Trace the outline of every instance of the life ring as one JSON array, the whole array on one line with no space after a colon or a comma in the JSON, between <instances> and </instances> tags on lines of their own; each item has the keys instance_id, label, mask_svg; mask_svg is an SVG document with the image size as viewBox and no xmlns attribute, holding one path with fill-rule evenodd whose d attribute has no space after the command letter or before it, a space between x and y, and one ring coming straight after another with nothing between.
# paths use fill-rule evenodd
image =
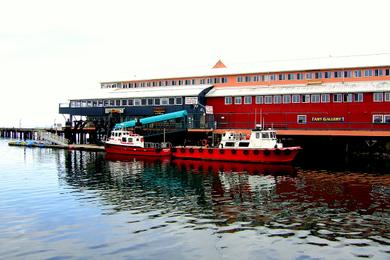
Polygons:
<instances>
[{"instance_id":1,"label":"life ring","mask_svg":"<svg viewBox=\"0 0 390 260\"><path fill-rule=\"evenodd\" d=\"M190 148L189 151L190 153L194 153L194 149L192 148Z\"/></svg>"},{"instance_id":2,"label":"life ring","mask_svg":"<svg viewBox=\"0 0 390 260\"><path fill-rule=\"evenodd\" d=\"M237 150L233 149L231 151L232 154L236 154L237 152Z\"/></svg>"},{"instance_id":3,"label":"life ring","mask_svg":"<svg viewBox=\"0 0 390 260\"><path fill-rule=\"evenodd\" d=\"M202 146L206 146L208 142L206 141L208 140L204 139L201 141Z\"/></svg>"},{"instance_id":4,"label":"life ring","mask_svg":"<svg viewBox=\"0 0 390 260\"><path fill-rule=\"evenodd\" d=\"M211 154L213 154L213 149L208 149L208 153Z\"/></svg>"},{"instance_id":5,"label":"life ring","mask_svg":"<svg viewBox=\"0 0 390 260\"><path fill-rule=\"evenodd\" d=\"M249 151L248 150L244 150L243 153L244 155L248 155L249 153Z\"/></svg>"},{"instance_id":6,"label":"life ring","mask_svg":"<svg viewBox=\"0 0 390 260\"><path fill-rule=\"evenodd\" d=\"M182 148L180 149L181 153L185 153L186 149L184 148Z\"/></svg>"},{"instance_id":7,"label":"life ring","mask_svg":"<svg viewBox=\"0 0 390 260\"><path fill-rule=\"evenodd\" d=\"M275 149L274 151L275 155L280 155L281 151L280 149Z\"/></svg>"},{"instance_id":8,"label":"life ring","mask_svg":"<svg viewBox=\"0 0 390 260\"><path fill-rule=\"evenodd\" d=\"M224 150L222 149L220 149L219 152L220 154L224 154Z\"/></svg>"},{"instance_id":9,"label":"life ring","mask_svg":"<svg viewBox=\"0 0 390 260\"><path fill-rule=\"evenodd\" d=\"M265 156L269 156L270 155L270 151L268 150L264 150L264 154Z\"/></svg>"},{"instance_id":10,"label":"life ring","mask_svg":"<svg viewBox=\"0 0 390 260\"><path fill-rule=\"evenodd\" d=\"M203 153L203 148L200 147L198 150L199 153Z\"/></svg>"},{"instance_id":11,"label":"life ring","mask_svg":"<svg viewBox=\"0 0 390 260\"><path fill-rule=\"evenodd\" d=\"M291 154L291 150L289 149L285 149L284 152L285 155L290 155Z\"/></svg>"},{"instance_id":12,"label":"life ring","mask_svg":"<svg viewBox=\"0 0 390 260\"><path fill-rule=\"evenodd\" d=\"M258 155L259 154L259 150L254 150L253 153L254 155Z\"/></svg>"}]
</instances>

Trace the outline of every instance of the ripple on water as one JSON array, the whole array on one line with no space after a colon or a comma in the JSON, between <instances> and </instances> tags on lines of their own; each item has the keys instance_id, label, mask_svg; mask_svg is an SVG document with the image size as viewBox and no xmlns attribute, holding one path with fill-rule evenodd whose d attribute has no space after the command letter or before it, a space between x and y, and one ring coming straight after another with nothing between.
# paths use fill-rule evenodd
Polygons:
<instances>
[{"instance_id":1,"label":"ripple on water","mask_svg":"<svg viewBox=\"0 0 390 260\"><path fill-rule=\"evenodd\" d=\"M221 169L209 162L186 165L185 161L179 165L167 161L147 160L134 158L124 161L105 161L104 154L85 152L11 148L0 140L0 152L5 155L0 161L0 254L5 258L112 258L195 258L206 259L233 258L256 259L260 257L274 259L338 258L367 257L385 259L389 257L390 193L390 176L355 172L338 172L327 170L293 170L280 166L267 166L267 176L258 173L264 172L263 165L229 165L235 171L229 171L226 165ZM236 171L243 168L255 170L256 174Z\"/></svg>"}]
</instances>

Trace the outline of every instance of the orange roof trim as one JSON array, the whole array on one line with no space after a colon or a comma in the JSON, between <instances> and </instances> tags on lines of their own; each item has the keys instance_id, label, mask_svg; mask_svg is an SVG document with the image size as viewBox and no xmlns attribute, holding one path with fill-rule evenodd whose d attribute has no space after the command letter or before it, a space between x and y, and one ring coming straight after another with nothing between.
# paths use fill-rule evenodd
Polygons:
<instances>
[{"instance_id":1,"label":"orange roof trim","mask_svg":"<svg viewBox=\"0 0 390 260\"><path fill-rule=\"evenodd\" d=\"M227 68L225 64L220 60L218 60L218 62L213 66L213 70L215 68Z\"/></svg>"}]
</instances>

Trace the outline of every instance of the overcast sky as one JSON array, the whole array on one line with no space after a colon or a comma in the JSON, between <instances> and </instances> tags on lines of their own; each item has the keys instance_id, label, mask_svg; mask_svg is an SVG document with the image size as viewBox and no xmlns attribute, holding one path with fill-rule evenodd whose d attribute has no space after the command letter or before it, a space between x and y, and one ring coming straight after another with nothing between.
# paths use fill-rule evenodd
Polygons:
<instances>
[{"instance_id":1,"label":"overcast sky","mask_svg":"<svg viewBox=\"0 0 390 260\"><path fill-rule=\"evenodd\" d=\"M0 80L1 85L0 106L0 126L49 126L56 122L64 122L63 116L58 114L58 104L82 93L93 91L100 87L99 82L130 79L135 75L158 71L173 71L177 68L210 68L220 57L229 67L229 62L249 63L258 61L377 53L390 52L390 0L345 1L339 0L275 0L269 1L187 0L124 1L72 0L61 1L25 0L0 1Z\"/></svg>"}]
</instances>

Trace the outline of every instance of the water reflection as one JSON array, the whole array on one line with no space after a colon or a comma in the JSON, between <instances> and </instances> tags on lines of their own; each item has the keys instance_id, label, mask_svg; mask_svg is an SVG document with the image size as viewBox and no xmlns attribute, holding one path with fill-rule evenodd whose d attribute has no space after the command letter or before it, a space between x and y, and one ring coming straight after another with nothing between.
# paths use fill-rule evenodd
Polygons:
<instances>
[{"instance_id":1,"label":"water reflection","mask_svg":"<svg viewBox=\"0 0 390 260\"><path fill-rule=\"evenodd\" d=\"M151 218L183 215L189 218L186 223L187 227L195 229L210 228L218 232L233 232L264 227L271 229L268 236L293 237L298 230L309 230L311 235L331 241L339 240L339 238L358 239L366 238L376 242L388 245L390 182L389 176L358 173L297 170L288 165L268 165L180 160L172 161L141 158L105 157L101 154L84 154L77 152L70 152L65 157L66 174L61 176L67 183L82 190L94 190L104 202L112 206L105 214L113 214L120 211L129 211L133 214L156 212Z\"/></svg>"}]
</instances>

